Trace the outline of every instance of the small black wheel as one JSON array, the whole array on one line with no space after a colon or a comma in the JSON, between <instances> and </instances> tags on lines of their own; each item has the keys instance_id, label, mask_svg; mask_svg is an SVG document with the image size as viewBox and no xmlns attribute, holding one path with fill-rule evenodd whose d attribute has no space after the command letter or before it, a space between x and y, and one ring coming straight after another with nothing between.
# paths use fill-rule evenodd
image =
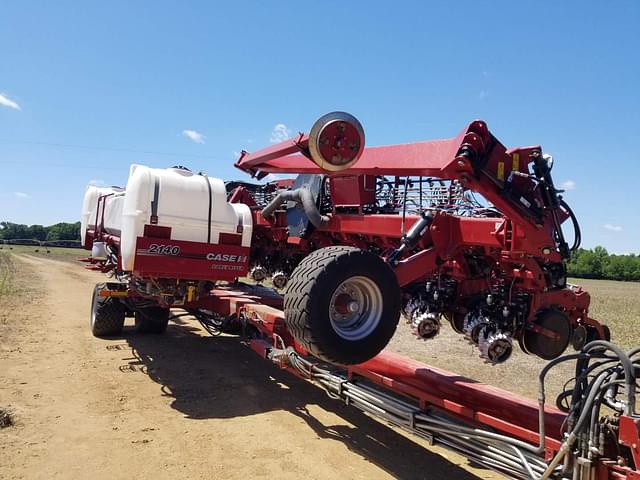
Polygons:
<instances>
[{"instance_id":1,"label":"small black wheel","mask_svg":"<svg viewBox=\"0 0 640 480\"><path fill-rule=\"evenodd\" d=\"M135 323L135 331L139 333L147 333L160 334L166 332L170 314L170 309L159 307L147 307L136 311L134 315Z\"/></svg>"},{"instance_id":2,"label":"small black wheel","mask_svg":"<svg viewBox=\"0 0 640 480\"><path fill-rule=\"evenodd\" d=\"M91 308L90 323L93 335L97 337L104 337L117 335L121 333L124 324L125 314L125 307L118 299L111 297L104 297L100 296L100 292L107 287L104 283L97 283L94 289Z\"/></svg>"},{"instance_id":3,"label":"small black wheel","mask_svg":"<svg viewBox=\"0 0 640 480\"><path fill-rule=\"evenodd\" d=\"M373 358L385 347L393 335L399 320L401 305L401 293L394 271L378 256L354 247L334 246L316 250L306 257L295 269L287 285L284 297L285 320L292 335L313 355L329 362L344 364L357 364Z\"/></svg>"}]
</instances>

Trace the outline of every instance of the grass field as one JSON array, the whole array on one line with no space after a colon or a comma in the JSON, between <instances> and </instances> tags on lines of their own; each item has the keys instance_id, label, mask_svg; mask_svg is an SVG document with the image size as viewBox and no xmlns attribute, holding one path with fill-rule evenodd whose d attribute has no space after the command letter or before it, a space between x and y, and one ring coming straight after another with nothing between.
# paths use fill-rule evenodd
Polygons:
<instances>
[{"instance_id":1,"label":"grass field","mask_svg":"<svg viewBox=\"0 0 640 480\"><path fill-rule=\"evenodd\" d=\"M4 316L10 310L19 306L21 301L30 302L36 298L40 287L40 280L36 272L29 268L26 268L13 254L2 249L0 252L0 323L8 319Z\"/></svg>"},{"instance_id":2,"label":"grass field","mask_svg":"<svg viewBox=\"0 0 640 480\"><path fill-rule=\"evenodd\" d=\"M0 244L0 252L19 254L26 254L47 257L59 260L74 260L79 257L87 256L88 254L87 250L76 248L54 247L27 245L18 245Z\"/></svg>"},{"instance_id":3,"label":"grass field","mask_svg":"<svg viewBox=\"0 0 640 480\"><path fill-rule=\"evenodd\" d=\"M591 296L590 316L600 322L609 326L612 333L612 340L624 348L630 348L640 345L640 282L625 282L605 280L571 279L571 283L581 285Z\"/></svg>"},{"instance_id":4,"label":"grass field","mask_svg":"<svg viewBox=\"0 0 640 480\"><path fill-rule=\"evenodd\" d=\"M12 278L14 274L14 268L13 261L11 255L5 252L0 252L0 298L2 298L9 290L11 288Z\"/></svg>"}]
</instances>

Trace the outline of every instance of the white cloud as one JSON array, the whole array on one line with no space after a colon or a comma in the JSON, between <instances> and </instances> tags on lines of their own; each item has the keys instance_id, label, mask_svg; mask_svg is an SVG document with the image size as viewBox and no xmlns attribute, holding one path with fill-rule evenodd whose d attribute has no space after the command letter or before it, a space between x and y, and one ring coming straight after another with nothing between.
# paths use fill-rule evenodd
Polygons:
<instances>
[{"instance_id":1,"label":"white cloud","mask_svg":"<svg viewBox=\"0 0 640 480\"><path fill-rule=\"evenodd\" d=\"M479 100L484 100L489 94L489 92L485 90L481 90L479 94Z\"/></svg>"},{"instance_id":2,"label":"white cloud","mask_svg":"<svg viewBox=\"0 0 640 480\"><path fill-rule=\"evenodd\" d=\"M106 184L104 180L98 179L93 179L88 182L88 185L100 187L102 187L106 186Z\"/></svg>"},{"instance_id":3,"label":"white cloud","mask_svg":"<svg viewBox=\"0 0 640 480\"><path fill-rule=\"evenodd\" d=\"M18 103L13 100L10 99L6 94L2 93L0 93L0 105L17 110L21 110L21 108L18 104Z\"/></svg>"},{"instance_id":4,"label":"white cloud","mask_svg":"<svg viewBox=\"0 0 640 480\"><path fill-rule=\"evenodd\" d=\"M576 185L575 181L571 180L567 180L561 184L561 189L567 191L575 190L576 189Z\"/></svg>"},{"instance_id":5,"label":"white cloud","mask_svg":"<svg viewBox=\"0 0 640 480\"><path fill-rule=\"evenodd\" d=\"M188 130L183 130L183 135L191 140L196 143L203 144L205 143L205 138L206 138L203 134L198 132L194 130L190 130L186 129Z\"/></svg>"},{"instance_id":6,"label":"white cloud","mask_svg":"<svg viewBox=\"0 0 640 480\"><path fill-rule=\"evenodd\" d=\"M14 192L14 194L17 198L28 199L26 198L31 198L29 194L22 192Z\"/></svg>"},{"instance_id":7,"label":"white cloud","mask_svg":"<svg viewBox=\"0 0 640 480\"><path fill-rule=\"evenodd\" d=\"M270 143L277 143L281 142L290 138L290 131L285 124L280 123L275 125L272 131L270 139Z\"/></svg>"},{"instance_id":8,"label":"white cloud","mask_svg":"<svg viewBox=\"0 0 640 480\"><path fill-rule=\"evenodd\" d=\"M614 232L621 232L623 229L623 227L621 226L609 224L602 225L604 229Z\"/></svg>"}]
</instances>

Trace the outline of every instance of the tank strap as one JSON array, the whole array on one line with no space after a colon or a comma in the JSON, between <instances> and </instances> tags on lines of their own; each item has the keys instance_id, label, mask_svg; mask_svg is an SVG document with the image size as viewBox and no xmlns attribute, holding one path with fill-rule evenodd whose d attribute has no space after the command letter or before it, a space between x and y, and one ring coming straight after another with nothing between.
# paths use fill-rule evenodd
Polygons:
<instances>
[{"instance_id":1,"label":"tank strap","mask_svg":"<svg viewBox=\"0 0 640 480\"><path fill-rule=\"evenodd\" d=\"M151 202L151 211L150 224L154 225L158 224L158 215L157 217L158 210L159 192L160 186L160 182L157 176L154 181L154 194L153 199Z\"/></svg>"},{"instance_id":2,"label":"tank strap","mask_svg":"<svg viewBox=\"0 0 640 480\"><path fill-rule=\"evenodd\" d=\"M208 227L207 236L207 243L211 243L211 232L212 210L212 191L209 179L206 173L200 171L200 175L204 177L206 183L208 188L209 199L208 208L208 220L207 229Z\"/></svg>"}]
</instances>

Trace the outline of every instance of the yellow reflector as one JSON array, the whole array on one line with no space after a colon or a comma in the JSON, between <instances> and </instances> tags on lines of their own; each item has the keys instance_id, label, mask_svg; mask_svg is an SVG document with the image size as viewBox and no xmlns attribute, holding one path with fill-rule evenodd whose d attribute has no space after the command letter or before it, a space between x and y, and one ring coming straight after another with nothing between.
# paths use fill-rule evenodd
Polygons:
<instances>
[{"instance_id":1,"label":"yellow reflector","mask_svg":"<svg viewBox=\"0 0 640 480\"><path fill-rule=\"evenodd\" d=\"M187 301L189 302L193 301L193 300L195 296L195 287L191 285L192 286L188 286L187 291Z\"/></svg>"},{"instance_id":2,"label":"yellow reflector","mask_svg":"<svg viewBox=\"0 0 640 480\"><path fill-rule=\"evenodd\" d=\"M100 291L99 294L100 297L127 297L129 292L125 291L113 291L105 289Z\"/></svg>"},{"instance_id":3,"label":"yellow reflector","mask_svg":"<svg viewBox=\"0 0 640 480\"><path fill-rule=\"evenodd\" d=\"M518 153L513 153L512 158L512 171L519 171L520 161L520 154Z\"/></svg>"}]
</instances>

